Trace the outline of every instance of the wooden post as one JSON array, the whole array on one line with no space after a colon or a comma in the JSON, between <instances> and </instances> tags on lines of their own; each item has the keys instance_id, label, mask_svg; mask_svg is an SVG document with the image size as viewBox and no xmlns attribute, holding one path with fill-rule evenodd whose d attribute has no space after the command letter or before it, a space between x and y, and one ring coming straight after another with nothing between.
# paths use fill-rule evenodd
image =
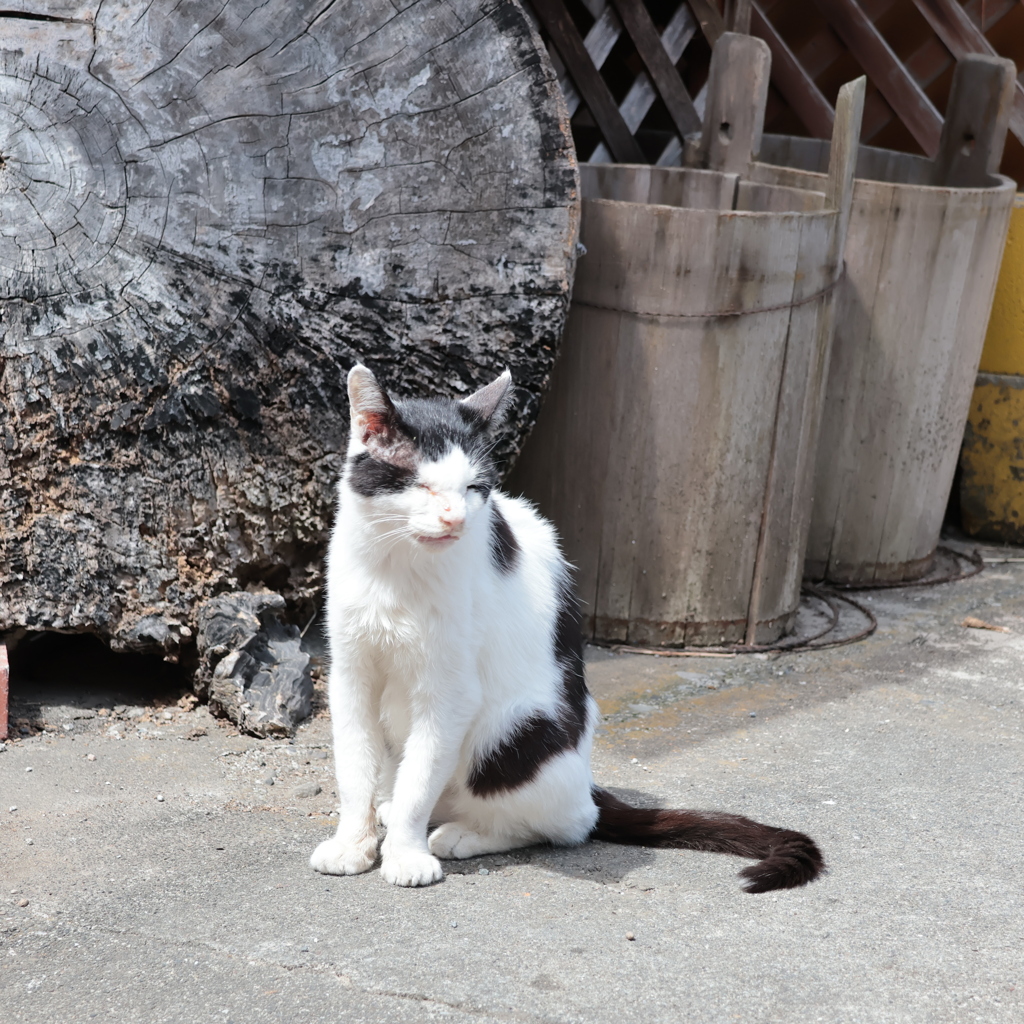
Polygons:
<instances>
[{"instance_id":1,"label":"wooden post","mask_svg":"<svg viewBox=\"0 0 1024 1024\"><path fill-rule=\"evenodd\" d=\"M770 49L762 39L730 32L722 35L714 48L710 67L703 127L698 158L700 166L729 173L745 173L753 156L759 149L767 100L771 61Z\"/></svg>"},{"instance_id":2,"label":"wooden post","mask_svg":"<svg viewBox=\"0 0 1024 1024\"><path fill-rule=\"evenodd\" d=\"M998 171L1013 107L1016 68L1011 60L998 57L970 55L958 62L954 75L938 154L935 161L933 184L952 188L986 187Z\"/></svg>"},{"instance_id":3,"label":"wooden post","mask_svg":"<svg viewBox=\"0 0 1024 1024\"><path fill-rule=\"evenodd\" d=\"M863 76L842 86L837 99L836 118L833 130L826 192L826 204L840 212L840 225L835 238L837 249L832 255L838 266L841 262L852 205L854 175L858 157L860 135L866 91L867 78Z\"/></svg>"}]
</instances>

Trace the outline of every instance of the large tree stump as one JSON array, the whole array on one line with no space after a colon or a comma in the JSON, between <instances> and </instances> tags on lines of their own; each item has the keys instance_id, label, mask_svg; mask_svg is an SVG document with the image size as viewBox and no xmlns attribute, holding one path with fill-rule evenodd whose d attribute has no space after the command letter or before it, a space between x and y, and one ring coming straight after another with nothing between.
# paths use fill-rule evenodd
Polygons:
<instances>
[{"instance_id":1,"label":"large tree stump","mask_svg":"<svg viewBox=\"0 0 1024 1024\"><path fill-rule=\"evenodd\" d=\"M513 452L532 422L564 322L578 220L575 164L558 86L542 45L515 0L36 0L8 0L0 20L0 287L4 295L0 371L0 631L18 628L97 632L117 649L158 649L173 659L194 633L196 605L220 592L266 587L301 605L314 598L347 428L344 372L362 358L398 393L466 393L510 365L521 390Z\"/></svg>"}]
</instances>

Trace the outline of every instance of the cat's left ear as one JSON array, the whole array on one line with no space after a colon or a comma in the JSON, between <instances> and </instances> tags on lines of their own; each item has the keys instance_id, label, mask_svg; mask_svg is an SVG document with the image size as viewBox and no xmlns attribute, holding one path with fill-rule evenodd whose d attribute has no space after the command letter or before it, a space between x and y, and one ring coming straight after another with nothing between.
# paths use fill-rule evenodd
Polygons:
<instances>
[{"instance_id":1,"label":"cat's left ear","mask_svg":"<svg viewBox=\"0 0 1024 1024\"><path fill-rule=\"evenodd\" d=\"M491 431L501 429L512 403L514 391L510 370L507 368L498 378L466 398L461 400L461 404L471 409L481 417Z\"/></svg>"}]
</instances>

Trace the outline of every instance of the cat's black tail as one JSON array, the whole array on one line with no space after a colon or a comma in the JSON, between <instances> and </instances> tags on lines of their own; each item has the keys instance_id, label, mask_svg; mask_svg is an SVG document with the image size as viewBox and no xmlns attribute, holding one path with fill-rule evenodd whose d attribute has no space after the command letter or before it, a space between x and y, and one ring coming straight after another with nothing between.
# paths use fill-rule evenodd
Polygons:
<instances>
[{"instance_id":1,"label":"cat's black tail","mask_svg":"<svg viewBox=\"0 0 1024 1024\"><path fill-rule=\"evenodd\" d=\"M756 893L801 886L815 879L824 868L823 858L814 841L802 833L762 824L738 815L690 810L666 810L633 808L603 789L594 786L593 798L599 810L599 818L590 838L621 844L657 847L670 847L731 854L758 859L757 863L739 872L747 881L744 887L747 892Z\"/></svg>"}]
</instances>

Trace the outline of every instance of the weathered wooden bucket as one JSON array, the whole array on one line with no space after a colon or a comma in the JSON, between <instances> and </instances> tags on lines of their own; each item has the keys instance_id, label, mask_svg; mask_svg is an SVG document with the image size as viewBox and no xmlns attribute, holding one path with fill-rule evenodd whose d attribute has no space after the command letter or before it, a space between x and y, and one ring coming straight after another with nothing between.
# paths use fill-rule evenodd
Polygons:
<instances>
[{"instance_id":1,"label":"weathered wooden bucket","mask_svg":"<svg viewBox=\"0 0 1024 1024\"><path fill-rule=\"evenodd\" d=\"M864 146L859 148L851 218L845 246L845 277L836 294L835 337L819 444L806 574L810 579L852 583L911 580L926 574L932 563L955 471L1014 197L1014 182L996 173L1007 129L1015 71L1012 61L973 55L962 60L956 69L938 156L933 160ZM749 175L758 181L817 189L824 187L829 145L823 141L765 135Z\"/></svg>"},{"instance_id":2,"label":"weathered wooden bucket","mask_svg":"<svg viewBox=\"0 0 1024 1024\"><path fill-rule=\"evenodd\" d=\"M820 193L762 185L719 171L622 165L583 165L581 240L587 251L579 260L570 315L548 395L510 483L554 520L575 566L588 636L646 646L773 641L788 629L798 605L816 440L832 331L832 294L839 268L863 98L863 81L845 88L836 123L831 177Z\"/></svg>"}]
</instances>

